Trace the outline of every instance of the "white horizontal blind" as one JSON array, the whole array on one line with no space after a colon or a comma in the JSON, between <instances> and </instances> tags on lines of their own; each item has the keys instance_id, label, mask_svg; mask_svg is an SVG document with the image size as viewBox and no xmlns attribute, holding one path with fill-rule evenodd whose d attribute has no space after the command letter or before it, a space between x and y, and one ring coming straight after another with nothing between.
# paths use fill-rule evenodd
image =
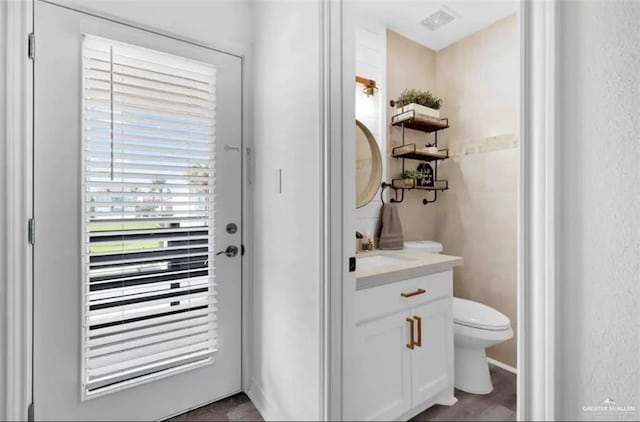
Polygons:
<instances>
[{"instance_id":1,"label":"white horizontal blind","mask_svg":"<svg viewBox=\"0 0 640 422\"><path fill-rule=\"evenodd\" d=\"M82 397L89 398L212 362L216 346L216 317L213 262L214 238L215 66L89 35L85 35L83 43L83 160L82 188L83 243L83 330Z\"/></svg>"}]
</instances>

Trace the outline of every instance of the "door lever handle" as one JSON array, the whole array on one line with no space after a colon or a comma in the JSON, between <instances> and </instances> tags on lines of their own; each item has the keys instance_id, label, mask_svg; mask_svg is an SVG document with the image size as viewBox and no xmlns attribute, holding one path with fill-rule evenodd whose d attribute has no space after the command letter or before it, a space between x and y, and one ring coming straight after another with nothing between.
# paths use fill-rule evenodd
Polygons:
<instances>
[{"instance_id":1,"label":"door lever handle","mask_svg":"<svg viewBox=\"0 0 640 422\"><path fill-rule=\"evenodd\" d=\"M223 251L217 252L215 256L224 254L228 257L234 257L238 254L239 250L237 246L231 245L230 245Z\"/></svg>"}]
</instances>

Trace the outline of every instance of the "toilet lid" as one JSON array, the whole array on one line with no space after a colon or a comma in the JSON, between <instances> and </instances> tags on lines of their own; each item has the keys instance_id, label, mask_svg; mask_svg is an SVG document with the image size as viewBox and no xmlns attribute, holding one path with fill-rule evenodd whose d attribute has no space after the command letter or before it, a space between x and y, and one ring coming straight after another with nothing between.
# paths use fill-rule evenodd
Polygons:
<instances>
[{"instance_id":1,"label":"toilet lid","mask_svg":"<svg viewBox=\"0 0 640 422\"><path fill-rule=\"evenodd\" d=\"M510 322L509 318L500 312L490 307L480 303L460 298L453 298L453 315L454 323L471 327L476 328L495 331L510 329Z\"/></svg>"},{"instance_id":2,"label":"toilet lid","mask_svg":"<svg viewBox=\"0 0 640 422\"><path fill-rule=\"evenodd\" d=\"M405 241L403 246L407 249L418 249L429 252L434 253L440 253L443 251L443 247L441 243L433 241L427 240L419 240L417 241Z\"/></svg>"}]
</instances>

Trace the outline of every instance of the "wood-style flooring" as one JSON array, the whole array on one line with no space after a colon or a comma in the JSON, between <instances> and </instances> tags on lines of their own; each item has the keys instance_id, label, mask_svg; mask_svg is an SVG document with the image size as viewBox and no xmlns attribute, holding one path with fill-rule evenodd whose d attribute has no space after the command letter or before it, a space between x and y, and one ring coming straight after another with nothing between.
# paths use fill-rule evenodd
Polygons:
<instances>
[{"instance_id":1,"label":"wood-style flooring","mask_svg":"<svg viewBox=\"0 0 640 422\"><path fill-rule=\"evenodd\" d=\"M429 421L514 421L516 417L516 376L509 372L490 365L491 376L494 386L493 392L487 395L475 395L456 390L457 404L451 407L441 406L434 406L421 413L411 420L416 422ZM241 393L175 417L169 421L263 421L262 417L245 394Z\"/></svg>"},{"instance_id":2,"label":"wood-style flooring","mask_svg":"<svg viewBox=\"0 0 640 422\"><path fill-rule=\"evenodd\" d=\"M168 421L186 421L193 422L198 421L202 422L207 421L263 421L262 417L247 396L243 392L230 397L177 416Z\"/></svg>"},{"instance_id":3,"label":"wood-style flooring","mask_svg":"<svg viewBox=\"0 0 640 422\"><path fill-rule=\"evenodd\" d=\"M516 375L497 367L490 365L490 371L494 389L489 395L476 395L456 390L455 395L458 401L455 405L450 407L437 405L430 408L413 418L411 422L434 421L516 421Z\"/></svg>"}]
</instances>

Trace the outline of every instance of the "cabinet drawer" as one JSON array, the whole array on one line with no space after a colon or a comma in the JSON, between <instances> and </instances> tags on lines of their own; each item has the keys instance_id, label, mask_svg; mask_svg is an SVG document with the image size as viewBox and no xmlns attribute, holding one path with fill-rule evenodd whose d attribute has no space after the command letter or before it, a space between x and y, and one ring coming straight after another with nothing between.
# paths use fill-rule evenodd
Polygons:
<instances>
[{"instance_id":1,"label":"cabinet drawer","mask_svg":"<svg viewBox=\"0 0 640 422\"><path fill-rule=\"evenodd\" d=\"M357 323L381 317L387 314L396 312L444 297L451 297L453 293L452 280L452 270L442 272L396 282L376 287L356 291L356 305L355 314ZM402 294L409 295L409 297L402 296ZM420 293L423 289L425 293Z\"/></svg>"}]
</instances>

